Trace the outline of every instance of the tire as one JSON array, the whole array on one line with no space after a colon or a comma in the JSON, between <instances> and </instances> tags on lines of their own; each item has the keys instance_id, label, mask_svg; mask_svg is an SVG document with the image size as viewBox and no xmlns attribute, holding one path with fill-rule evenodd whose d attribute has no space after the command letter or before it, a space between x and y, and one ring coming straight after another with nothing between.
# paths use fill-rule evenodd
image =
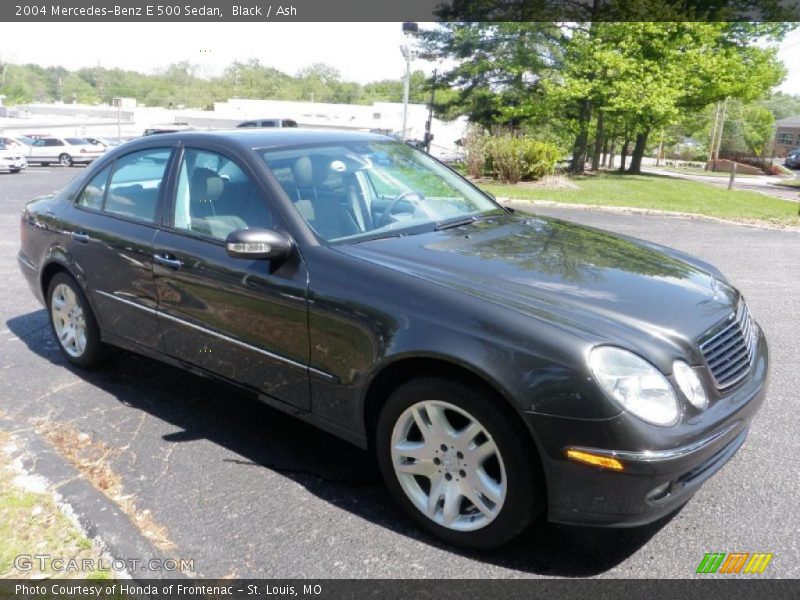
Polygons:
<instances>
[{"instance_id":1,"label":"tire","mask_svg":"<svg viewBox=\"0 0 800 600\"><path fill-rule=\"evenodd\" d=\"M46 167L50 165L50 163L48 162L43 162L39 164L42 165L40 166Z\"/></svg>"},{"instance_id":2,"label":"tire","mask_svg":"<svg viewBox=\"0 0 800 600\"><path fill-rule=\"evenodd\" d=\"M69 167L73 166L73 160L68 154L64 153L59 156L59 164L64 167Z\"/></svg>"},{"instance_id":3,"label":"tire","mask_svg":"<svg viewBox=\"0 0 800 600\"><path fill-rule=\"evenodd\" d=\"M10 169L10 173L16 174L21 172L21 169Z\"/></svg>"},{"instance_id":4,"label":"tire","mask_svg":"<svg viewBox=\"0 0 800 600\"><path fill-rule=\"evenodd\" d=\"M62 353L71 364L83 368L95 368L103 364L109 354L108 349L101 341L100 329L86 297L79 285L71 275L62 272L56 274L49 283L47 294L47 307L51 328Z\"/></svg>"},{"instance_id":5,"label":"tire","mask_svg":"<svg viewBox=\"0 0 800 600\"><path fill-rule=\"evenodd\" d=\"M445 541L458 546L481 549L501 546L521 533L543 510L546 503L546 492L540 464L530 435L498 406L498 400L457 380L431 377L412 380L402 385L391 394L379 415L375 435L375 448L380 469L392 497L422 528Z\"/></svg>"}]
</instances>

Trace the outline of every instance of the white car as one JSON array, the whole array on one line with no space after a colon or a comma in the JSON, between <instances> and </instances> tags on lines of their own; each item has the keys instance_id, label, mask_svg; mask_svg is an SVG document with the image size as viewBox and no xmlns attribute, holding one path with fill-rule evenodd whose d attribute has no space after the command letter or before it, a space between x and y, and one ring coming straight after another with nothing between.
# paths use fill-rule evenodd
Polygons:
<instances>
[{"instance_id":1,"label":"white car","mask_svg":"<svg viewBox=\"0 0 800 600\"><path fill-rule=\"evenodd\" d=\"M103 154L105 149L82 138L70 137L66 138L48 137L35 140L31 147L27 158L29 163L36 163L46 166L52 163L58 163L66 167L76 164L88 164Z\"/></svg>"},{"instance_id":2,"label":"white car","mask_svg":"<svg viewBox=\"0 0 800 600\"><path fill-rule=\"evenodd\" d=\"M12 173L18 173L28 167L28 164L23 151L22 152L18 146L7 145L0 141L0 171L8 171Z\"/></svg>"}]
</instances>

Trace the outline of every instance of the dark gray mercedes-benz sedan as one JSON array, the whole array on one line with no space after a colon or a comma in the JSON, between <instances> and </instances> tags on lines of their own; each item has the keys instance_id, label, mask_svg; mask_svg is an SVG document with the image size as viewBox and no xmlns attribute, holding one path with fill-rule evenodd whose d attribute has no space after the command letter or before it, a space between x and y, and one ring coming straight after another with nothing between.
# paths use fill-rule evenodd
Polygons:
<instances>
[{"instance_id":1,"label":"dark gray mercedes-benz sedan","mask_svg":"<svg viewBox=\"0 0 800 600\"><path fill-rule=\"evenodd\" d=\"M740 448L765 393L768 370L767 345L742 296L715 267L674 250L566 222L510 212L448 168L418 150L379 135L299 129L241 131L167 134L133 141L111 150L59 193L30 202L22 215L19 263L35 295L46 305L54 333L68 361L79 367L97 367L116 346L251 390L263 401L375 452L390 493L422 527L451 543L474 547L491 547L509 541L541 513L556 522L625 526L648 523L677 509Z\"/></svg>"}]
</instances>

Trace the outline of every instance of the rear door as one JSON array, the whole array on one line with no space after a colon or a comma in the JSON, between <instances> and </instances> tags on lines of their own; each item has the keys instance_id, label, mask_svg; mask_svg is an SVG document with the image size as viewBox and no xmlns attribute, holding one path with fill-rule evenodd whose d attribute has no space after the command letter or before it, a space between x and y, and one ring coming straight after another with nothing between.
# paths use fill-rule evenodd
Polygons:
<instances>
[{"instance_id":1,"label":"rear door","mask_svg":"<svg viewBox=\"0 0 800 600\"><path fill-rule=\"evenodd\" d=\"M310 407L307 366L309 353L306 295L307 274L299 253L279 265L269 261L230 257L223 241L233 230L254 227L285 230L263 187L245 162L233 160L222 148L185 147L177 165L175 188L163 224L154 241L154 270L165 351L176 358L303 409Z\"/></svg>"},{"instance_id":2,"label":"rear door","mask_svg":"<svg viewBox=\"0 0 800 600\"><path fill-rule=\"evenodd\" d=\"M157 301L152 270L152 244L157 228L165 186L161 184L167 173L173 150L169 145L129 153L108 164L91 179L77 196L66 219L73 224L68 250L87 278L89 292L104 334L144 348L160 349L160 331L156 313Z\"/></svg>"}]
</instances>

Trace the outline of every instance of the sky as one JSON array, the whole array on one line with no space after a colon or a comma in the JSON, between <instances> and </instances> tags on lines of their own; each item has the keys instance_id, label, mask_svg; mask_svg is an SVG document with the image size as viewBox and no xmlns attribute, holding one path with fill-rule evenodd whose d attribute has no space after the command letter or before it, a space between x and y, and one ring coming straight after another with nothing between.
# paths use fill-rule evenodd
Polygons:
<instances>
[{"instance_id":1,"label":"sky","mask_svg":"<svg viewBox=\"0 0 800 600\"><path fill-rule=\"evenodd\" d=\"M401 23L69 23L19 23L11 27L6 24L0 36L0 58L15 63L36 63L44 66L59 65L70 69L97 66L126 68L148 73L172 63L187 60L200 66L204 74L215 75L233 61L257 58L264 64L290 74L318 61L337 67L345 80L363 83L383 79L396 79L403 76L405 65L400 50L403 39ZM789 71L786 79L778 89L787 93L800 94L800 30L795 30L782 42L780 56ZM418 59L412 67L430 73L438 65ZM61 39L56 47L33 40Z\"/></svg>"}]
</instances>

